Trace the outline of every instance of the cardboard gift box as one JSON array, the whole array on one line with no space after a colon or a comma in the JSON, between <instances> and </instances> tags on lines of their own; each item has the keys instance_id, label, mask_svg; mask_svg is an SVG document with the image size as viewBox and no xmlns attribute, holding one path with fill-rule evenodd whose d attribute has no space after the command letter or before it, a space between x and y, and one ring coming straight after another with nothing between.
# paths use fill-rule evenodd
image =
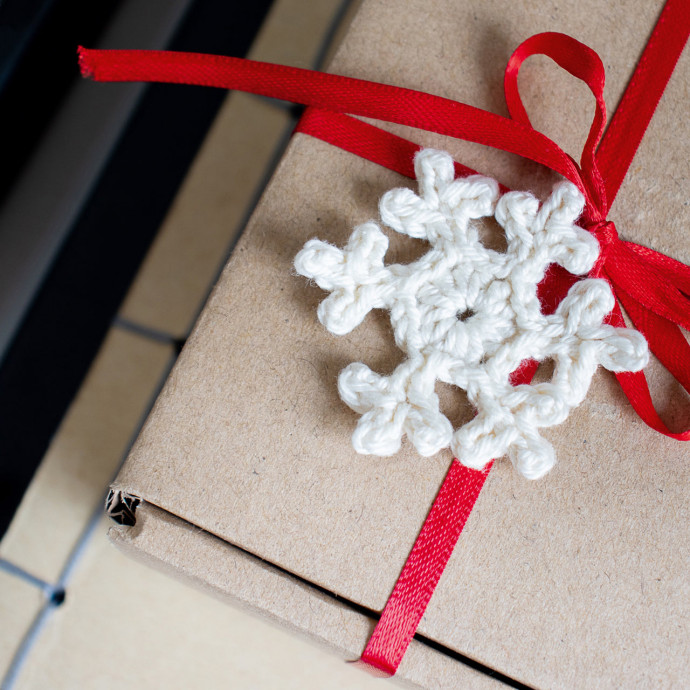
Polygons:
<instances>
[{"instance_id":1,"label":"cardboard gift box","mask_svg":"<svg viewBox=\"0 0 690 690\"><path fill-rule=\"evenodd\" d=\"M112 528L111 536L116 545L239 605L246 606L332 647L349 660L361 653L416 538L451 461L450 450L422 459L407 441L393 458L356 455L349 440L359 417L338 399L336 376L349 362L362 361L378 372L389 373L404 355L394 346L388 315L375 310L348 336L331 336L316 319L316 306L327 294L294 272L293 257L312 236L343 247L355 225L378 216L377 201L387 189L413 184L399 175L311 137L297 133L229 261L130 456L113 485L114 505L134 505L133 525ZM503 458L494 466L396 677L423 687L498 687L507 678L536 687L682 687L690 675L690 519L690 450L650 429L636 416L611 373L598 370L585 402L560 426L542 432L555 447L559 463L544 479L530 483ZM584 0L578 3L430 0L399 3L388 0L365 0L330 68L332 72L422 90L504 114L502 72L513 49L527 37L546 30L570 34L599 52L607 71L606 101L612 111L618 103L663 3ZM623 237L689 263L687 184L690 126L686 113L690 60L683 54L610 213ZM546 59L534 57L520 76L521 94L534 125L578 158L592 118L592 98L586 88ZM433 134L384 124L385 128L420 143L449 151L455 159L515 189L528 189L544 199L557 176L514 155ZM657 405L671 426L688 426L687 396L655 361L647 372ZM442 410L456 427L473 414L461 392L438 384ZM423 243L392 233L386 263L409 261L425 251ZM486 223L486 241L500 247L495 227Z\"/></svg>"}]
</instances>

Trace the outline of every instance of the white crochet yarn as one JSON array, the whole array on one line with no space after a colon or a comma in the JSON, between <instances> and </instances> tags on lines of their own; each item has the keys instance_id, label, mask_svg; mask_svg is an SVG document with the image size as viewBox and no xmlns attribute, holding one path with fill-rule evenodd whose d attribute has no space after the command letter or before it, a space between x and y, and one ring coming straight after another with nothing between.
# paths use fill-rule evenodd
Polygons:
<instances>
[{"instance_id":1,"label":"white crochet yarn","mask_svg":"<svg viewBox=\"0 0 690 690\"><path fill-rule=\"evenodd\" d=\"M496 181L480 176L454 179L453 160L443 152L425 150L416 155L415 166L420 195L406 188L390 190L380 201L381 220L399 233L430 241L431 250L412 264L383 266L388 240L374 221L356 227L344 251L314 238L296 256L295 269L331 293L318 307L318 317L331 333L342 335L355 328L372 308L389 308L397 345L409 355L390 376L380 376L361 363L352 363L339 374L339 392L344 402L362 416L352 437L356 452L390 456L398 450L404 432L422 456L429 456L450 445L455 456L465 465L479 469L507 452L517 469L528 479L540 478L555 462L553 447L539 435L538 429L561 423L584 398L598 363L615 372L640 370L648 360L647 341L637 332L601 324L615 304L610 288L602 279L585 279L575 284L553 315L542 315L536 289L548 265L557 262L576 275L590 271L600 251L594 236L574 224L583 209L583 197L572 183L559 183L542 207L532 194L511 191L500 197ZM434 388L437 379L464 388L477 411L476 418L455 431L440 410ZM508 378L523 360L550 358L556 363L551 382L512 386ZM482 246L474 220L493 215L506 232L507 252L500 253Z\"/></svg>"}]
</instances>

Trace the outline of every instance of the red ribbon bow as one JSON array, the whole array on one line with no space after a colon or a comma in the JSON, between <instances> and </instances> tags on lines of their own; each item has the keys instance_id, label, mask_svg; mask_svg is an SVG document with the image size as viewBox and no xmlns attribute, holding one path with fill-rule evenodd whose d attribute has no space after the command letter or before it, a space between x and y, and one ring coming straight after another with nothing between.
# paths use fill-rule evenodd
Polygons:
<instances>
[{"instance_id":1,"label":"red ribbon bow","mask_svg":"<svg viewBox=\"0 0 690 690\"><path fill-rule=\"evenodd\" d=\"M604 67L597 53L564 33L541 33L523 42L508 61L504 84L510 119L455 101L412 90L311 71L234 58L207 55L153 51L104 51L79 49L83 73L100 81L156 81L203 85L246 91L310 106L295 130L321 139L413 179L413 157L420 146L359 120L354 115L405 125L498 148L539 162L574 183L585 196L586 206L580 223L597 237L602 251L592 275L608 280L618 300L608 322L624 328L621 305L650 344L650 349L686 390L690 393L690 347L679 328L690 330L690 268L655 251L620 239L608 212L690 33L690 15L685 0L668 0L620 104L605 134ZM465 468L454 460L361 660L385 673L394 674L406 651L485 480L487 473ZM588 85L596 100L595 114L579 165L547 137L533 129L516 88L518 72L526 57L544 54ZM690 440L690 430L676 433L668 429L655 410L643 372L616 374L621 386L639 416L654 429L675 439ZM544 310L553 311L576 278L561 270L551 270L538 289ZM537 363L528 362L512 375L516 384L530 381ZM456 163L458 175L473 174L472 170Z\"/></svg>"},{"instance_id":2,"label":"red ribbon bow","mask_svg":"<svg viewBox=\"0 0 690 690\"><path fill-rule=\"evenodd\" d=\"M690 267L648 248L620 239L614 223L606 219L607 215L687 39L690 14L681 3L669 3L662 15L605 137L606 109L603 94L605 79L604 67L598 55L588 47L563 34L545 33L534 36L522 43L510 58L505 74L505 95L512 119L529 127L530 122L519 96L517 82L519 68L526 58L535 54L547 55L563 68L586 83L596 99L595 116L575 175L564 174L585 194L586 204L580 223L597 237L601 248L600 258L590 275L607 279L618 301L608 320L615 326L625 327L620 306L624 307L636 328L646 337L651 350L686 390L690 393L690 348L679 327L690 330ZM680 440L690 440L690 429L676 434L670 431L655 410L644 374L637 372L616 375L626 395L641 418L650 426L661 433ZM567 292L568 282L562 275L552 278L550 289L566 294L555 285L561 281ZM670 26L677 19L680 25Z\"/></svg>"}]
</instances>

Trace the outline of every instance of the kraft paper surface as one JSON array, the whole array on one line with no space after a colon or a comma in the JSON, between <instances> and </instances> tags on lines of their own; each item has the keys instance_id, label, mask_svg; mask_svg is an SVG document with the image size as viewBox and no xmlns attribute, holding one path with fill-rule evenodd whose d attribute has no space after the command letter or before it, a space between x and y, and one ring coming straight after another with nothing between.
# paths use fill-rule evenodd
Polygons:
<instances>
[{"instance_id":1,"label":"kraft paper surface","mask_svg":"<svg viewBox=\"0 0 690 690\"><path fill-rule=\"evenodd\" d=\"M306 241L315 236L342 247L355 225L378 217L377 201L387 189L412 183L391 172L307 136L296 135L227 266L116 485L258 557L367 609L382 610L451 461L450 452L422 459L406 441L398 455L388 458L356 455L349 441L358 417L338 399L336 381L340 369L359 360L381 373L389 373L404 355L394 345L387 314L374 311L349 336L333 337L316 321L316 306L326 293L293 272L292 259ZM680 687L690 673L690 584L686 575L690 558L690 450L646 427L635 415L611 374L599 371L585 401L563 425L543 432L555 446L559 464L542 481L525 481L504 458L496 463L420 626L422 635L522 682L539 687ZM330 68L333 72L427 91L506 115L501 77L510 53L526 38L541 31L562 31L598 51L607 71L606 101L613 112L662 6L662 2L486 2L365 0ZM610 213L622 237L690 262L688 183L690 123L687 117L690 59L685 51ZM533 124L578 159L595 106L587 88L542 57L528 61L520 77L520 91ZM423 144L448 150L457 160L516 189L528 189L543 197L556 178L537 166L501 152L387 124L389 129ZM654 363L648 373L654 397L668 423L680 429L689 422L687 398ZM422 243L392 233L386 263L408 261L426 251ZM439 386L443 409L455 426L472 414L460 392ZM308 622L319 635L320 620ZM275 605L267 595L266 612Z\"/></svg>"}]
</instances>

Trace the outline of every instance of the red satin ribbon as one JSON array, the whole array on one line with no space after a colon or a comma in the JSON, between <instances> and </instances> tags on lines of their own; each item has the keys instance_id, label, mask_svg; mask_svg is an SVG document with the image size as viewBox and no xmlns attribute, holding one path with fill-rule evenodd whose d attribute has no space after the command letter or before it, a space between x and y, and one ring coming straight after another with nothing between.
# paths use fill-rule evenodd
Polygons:
<instances>
[{"instance_id":1,"label":"red satin ribbon","mask_svg":"<svg viewBox=\"0 0 690 690\"><path fill-rule=\"evenodd\" d=\"M470 469L454 459L426 520L373 633L361 658L361 662L386 675L394 675L416 631L420 621L477 499L492 465L487 466L483 471Z\"/></svg>"},{"instance_id":2,"label":"red satin ribbon","mask_svg":"<svg viewBox=\"0 0 690 690\"><path fill-rule=\"evenodd\" d=\"M420 146L356 119L353 115L406 125L498 148L539 162L573 182L585 196L586 206L580 223L596 235L603 250L592 275L608 280L618 301L608 321L624 328L621 304L635 325L646 337L653 353L690 393L690 349L679 327L690 329L690 268L655 251L620 239L613 223L607 220L608 212L686 42L690 28L690 11L686 0L668 0L618 108L605 134L604 69L598 54L572 37L557 33L536 34L519 46L508 62L504 84L510 119L455 101L412 90L311 71L227 57L154 51L96 51L80 49L81 72L99 81L155 81L203 85L247 91L310 106L295 131L314 136L413 179L413 156ZM464 467L454 460L361 660L387 674L396 672L482 487L488 470L482 473ZM533 129L518 93L517 76L523 61L532 55L544 54L588 85L596 100L595 114L579 165L548 138ZM655 410L643 372L617 374L621 386L637 413L650 427L675 439L690 440L690 430L671 432ZM576 279L559 267L552 267L538 289L543 310L551 313ZM516 383L530 382L537 363L527 361L513 377ZM457 174L466 175L475 172L456 162Z\"/></svg>"}]
</instances>

